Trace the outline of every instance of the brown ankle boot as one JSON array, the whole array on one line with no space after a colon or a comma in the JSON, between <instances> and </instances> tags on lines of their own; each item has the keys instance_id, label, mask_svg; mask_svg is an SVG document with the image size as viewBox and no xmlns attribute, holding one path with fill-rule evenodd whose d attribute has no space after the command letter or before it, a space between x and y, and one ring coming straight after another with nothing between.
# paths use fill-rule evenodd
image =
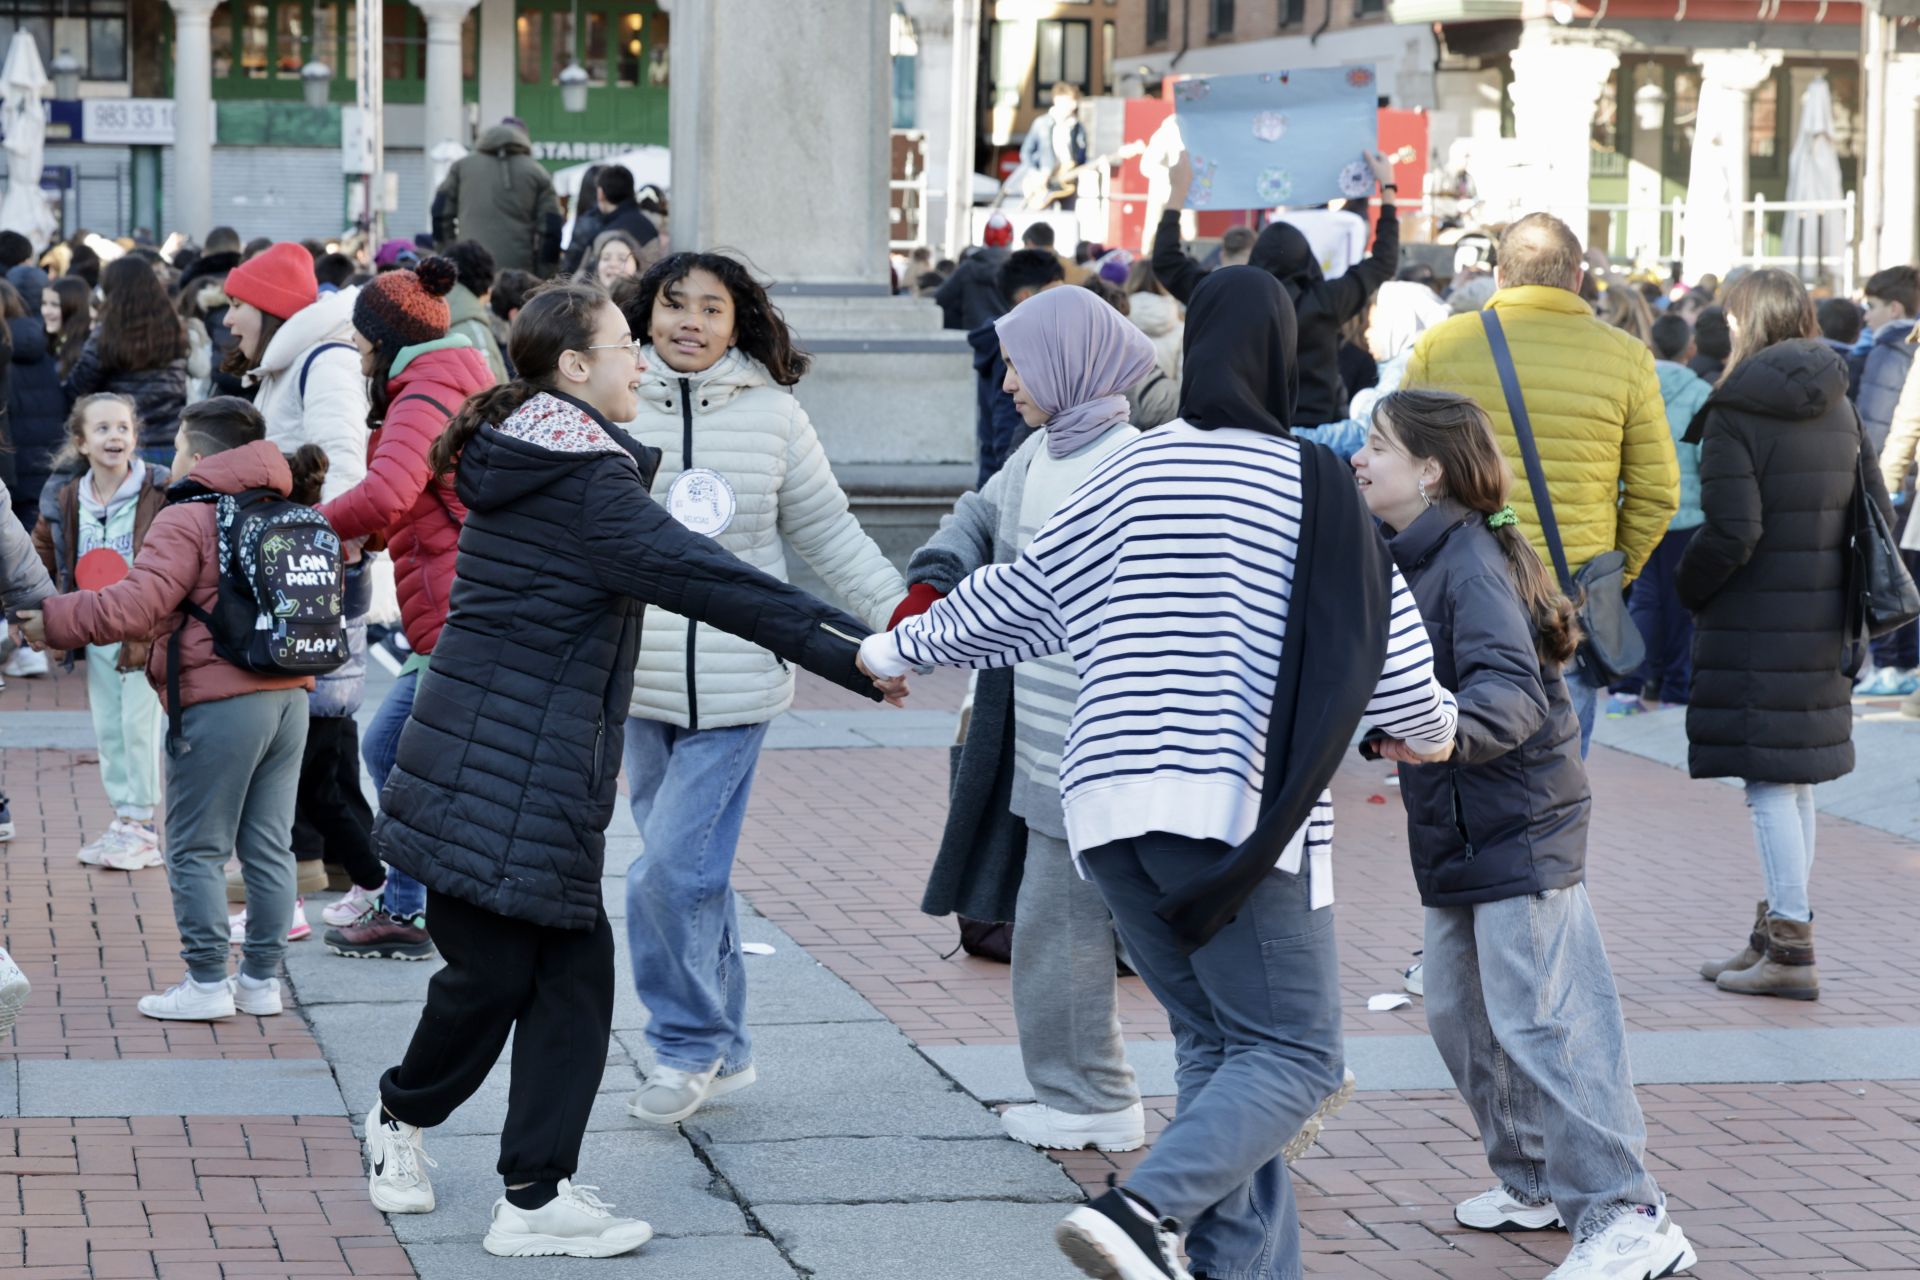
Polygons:
<instances>
[{"instance_id":1,"label":"brown ankle boot","mask_svg":"<svg viewBox=\"0 0 1920 1280\"><path fill-rule=\"evenodd\" d=\"M1766 927L1768 912L1768 903L1764 899L1757 904L1756 914L1746 947L1732 958L1724 962L1707 962L1700 967L1701 976L1708 981L1714 981L1724 972L1738 972L1752 967L1764 958L1767 942Z\"/></svg>"},{"instance_id":2,"label":"brown ankle boot","mask_svg":"<svg viewBox=\"0 0 1920 1280\"><path fill-rule=\"evenodd\" d=\"M1767 932L1766 955L1759 963L1745 970L1722 973L1717 980L1719 989L1740 994L1761 995L1801 1000L1818 1000L1819 994L1811 922L1800 922L1770 917L1766 922Z\"/></svg>"}]
</instances>

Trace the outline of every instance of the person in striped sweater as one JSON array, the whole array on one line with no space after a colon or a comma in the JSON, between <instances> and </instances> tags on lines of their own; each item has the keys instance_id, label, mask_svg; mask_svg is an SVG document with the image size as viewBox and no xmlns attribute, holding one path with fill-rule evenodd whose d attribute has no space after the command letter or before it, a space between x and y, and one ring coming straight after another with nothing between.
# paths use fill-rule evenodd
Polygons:
<instances>
[{"instance_id":1,"label":"person in striped sweater","mask_svg":"<svg viewBox=\"0 0 1920 1280\"><path fill-rule=\"evenodd\" d=\"M1066 651L1080 682L1059 771L1068 847L1104 897L1136 968L1169 1012L1181 1092L1174 1120L1127 1182L1067 1216L1055 1233L1062 1250L1087 1274L1124 1280L1188 1280L1177 1251L1183 1226L1194 1277L1300 1277L1299 1232L1283 1148L1341 1088L1344 1072L1333 927L1331 778L1363 718L1421 761L1448 757L1457 716L1453 696L1437 683L1423 621L1341 462L1323 447L1294 441L1287 431L1296 384L1293 309L1274 277L1249 267L1213 272L1191 298L1181 419L1129 442L1099 464L1014 561L980 568L924 614L862 644L862 669L879 679L937 665L990 668Z\"/></svg>"}]
</instances>

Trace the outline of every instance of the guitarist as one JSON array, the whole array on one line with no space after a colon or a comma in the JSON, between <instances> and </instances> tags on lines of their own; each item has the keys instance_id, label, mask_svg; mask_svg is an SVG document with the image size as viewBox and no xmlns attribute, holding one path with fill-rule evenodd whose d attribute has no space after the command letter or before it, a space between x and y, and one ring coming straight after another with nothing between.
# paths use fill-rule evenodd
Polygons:
<instances>
[{"instance_id":1,"label":"guitarist","mask_svg":"<svg viewBox=\"0 0 1920 1280\"><path fill-rule=\"evenodd\" d=\"M1018 189L1023 192L1027 209L1045 207L1048 188L1063 174L1085 163L1088 155L1087 134L1077 115L1080 99L1078 89L1065 81L1052 86L1052 101L1048 113L1034 121L1022 145L1020 167L1009 177L1006 189Z\"/></svg>"}]
</instances>

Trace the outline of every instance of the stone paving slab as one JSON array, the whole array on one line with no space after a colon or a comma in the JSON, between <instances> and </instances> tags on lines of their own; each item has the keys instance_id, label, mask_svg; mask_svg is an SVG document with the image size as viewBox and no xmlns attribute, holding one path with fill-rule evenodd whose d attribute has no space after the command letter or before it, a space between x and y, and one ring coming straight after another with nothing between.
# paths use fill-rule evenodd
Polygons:
<instances>
[{"instance_id":1,"label":"stone paving slab","mask_svg":"<svg viewBox=\"0 0 1920 1280\"><path fill-rule=\"evenodd\" d=\"M943 1204L813 1205L771 1205L759 1217L788 1256L818 1280L979 1280L989 1277L1011 1280L1076 1280L1081 1275L1059 1252L1052 1239L1053 1228L1067 1211L1067 1206L976 1202Z\"/></svg>"},{"instance_id":2,"label":"stone paving slab","mask_svg":"<svg viewBox=\"0 0 1920 1280\"><path fill-rule=\"evenodd\" d=\"M962 1138L997 1136L1002 1132L995 1116L930 1065L897 1030L887 1023L774 1026L754 1030L759 1083L699 1112L682 1126L704 1144L832 1137L889 1137ZM652 1056L638 1032L619 1032L615 1035L645 1074Z\"/></svg>"},{"instance_id":3,"label":"stone paving slab","mask_svg":"<svg viewBox=\"0 0 1920 1280\"><path fill-rule=\"evenodd\" d=\"M617 1258L586 1261L567 1259L498 1259L484 1252L477 1234L467 1243L452 1242L411 1245L408 1251L422 1276L482 1280L546 1280L550 1277L572 1277L585 1270L590 1280L798 1280L798 1274L781 1256L770 1240L751 1237L658 1238L635 1253Z\"/></svg>"},{"instance_id":4,"label":"stone paving slab","mask_svg":"<svg viewBox=\"0 0 1920 1280\"><path fill-rule=\"evenodd\" d=\"M621 1214L642 1217L663 1237L746 1236L750 1229L736 1202L715 1186L711 1170L697 1157L687 1140L671 1129L643 1129L637 1124L622 1133L589 1133L582 1146L579 1182L597 1187L597 1193ZM409 1246L424 1243L471 1242L476 1254L503 1185L497 1170L499 1139L496 1135L447 1136L437 1130L428 1132L425 1150L439 1165L427 1170L435 1188L437 1208L430 1214L393 1215L390 1220L399 1239Z\"/></svg>"},{"instance_id":5,"label":"stone paving slab","mask_svg":"<svg viewBox=\"0 0 1920 1280\"><path fill-rule=\"evenodd\" d=\"M1080 1191L1058 1166L1039 1151L998 1137L972 1140L933 1140L917 1138L837 1138L739 1144L716 1142L705 1149L719 1171L758 1214L771 1204L840 1204L980 1200L1031 1202L1079 1201Z\"/></svg>"},{"instance_id":6,"label":"stone paving slab","mask_svg":"<svg viewBox=\"0 0 1920 1280\"><path fill-rule=\"evenodd\" d=\"M793 710L772 721L763 749L770 750L838 748L935 747L953 744L959 718L954 712L942 710L893 709L871 710L819 710Z\"/></svg>"},{"instance_id":7,"label":"stone paving slab","mask_svg":"<svg viewBox=\"0 0 1920 1280\"><path fill-rule=\"evenodd\" d=\"M18 1064L18 1114L25 1116L67 1116L342 1115L341 1095L328 1062L317 1060L263 1060L100 1061L27 1059Z\"/></svg>"}]
</instances>

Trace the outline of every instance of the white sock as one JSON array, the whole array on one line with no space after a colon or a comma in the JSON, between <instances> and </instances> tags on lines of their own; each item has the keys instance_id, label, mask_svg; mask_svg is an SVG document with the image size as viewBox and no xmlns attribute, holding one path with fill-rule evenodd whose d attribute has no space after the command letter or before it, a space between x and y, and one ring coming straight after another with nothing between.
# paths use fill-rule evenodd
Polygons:
<instances>
[{"instance_id":1,"label":"white sock","mask_svg":"<svg viewBox=\"0 0 1920 1280\"><path fill-rule=\"evenodd\" d=\"M242 973L237 977L240 984L251 989L259 989L271 986L277 980L256 978Z\"/></svg>"},{"instance_id":2,"label":"white sock","mask_svg":"<svg viewBox=\"0 0 1920 1280\"><path fill-rule=\"evenodd\" d=\"M205 993L213 993L226 989L226 984L223 980L209 983L189 978L192 985L195 989Z\"/></svg>"}]
</instances>

